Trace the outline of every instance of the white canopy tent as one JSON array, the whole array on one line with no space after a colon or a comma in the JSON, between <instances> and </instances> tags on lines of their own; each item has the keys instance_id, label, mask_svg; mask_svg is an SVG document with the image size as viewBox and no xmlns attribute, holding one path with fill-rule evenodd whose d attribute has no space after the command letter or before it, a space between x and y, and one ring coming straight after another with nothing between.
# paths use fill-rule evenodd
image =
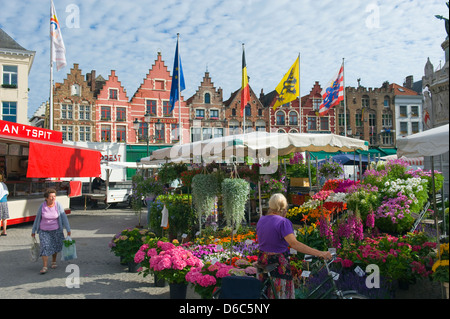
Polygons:
<instances>
[{"instance_id":1,"label":"white canopy tent","mask_svg":"<svg viewBox=\"0 0 450 319\"><path fill-rule=\"evenodd\" d=\"M449 151L449 124L447 124L442 126L418 133L402 138L397 139L397 152L398 156L412 157L427 156L431 156L432 189L433 195L433 205L434 211L437 211L434 178L434 157L445 153ZM435 213L435 223L438 236L437 237L439 243L439 237L438 217ZM444 219L443 218L445 224L445 217Z\"/></svg>"},{"instance_id":2,"label":"white canopy tent","mask_svg":"<svg viewBox=\"0 0 450 319\"><path fill-rule=\"evenodd\" d=\"M171 147L154 151L150 157L142 158L140 163L153 163L156 161L177 159L178 162L182 161L198 163L221 159L227 160L232 156L243 156L247 155L259 160L262 158L273 158L279 155L286 155L294 152L315 151L335 152L337 151L350 152L358 149L365 150L369 149L367 141L331 134L288 133L251 132L251 133L241 134L215 138Z\"/></svg>"}]
</instances>

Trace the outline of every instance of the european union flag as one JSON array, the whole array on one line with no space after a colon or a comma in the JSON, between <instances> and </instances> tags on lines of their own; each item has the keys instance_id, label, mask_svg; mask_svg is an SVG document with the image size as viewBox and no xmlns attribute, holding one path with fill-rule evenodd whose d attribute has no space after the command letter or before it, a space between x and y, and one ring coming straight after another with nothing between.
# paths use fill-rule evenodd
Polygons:
<instances>
[{"instance_id":1,"label":"european union flag","mask_svg":"<svg viewBox=\"0 0 450 319\"><path fill-rule=\"evenodd\" d=\"M183 74L181 60L178 49L178 38L177 40L177 44L175 53L174 66L172 76L172 82L170 96L170 106L171 104L170 114L173 110L176 102L179 98L179 92L185 89L184 75Z\"/></svg>"}]
</instances>

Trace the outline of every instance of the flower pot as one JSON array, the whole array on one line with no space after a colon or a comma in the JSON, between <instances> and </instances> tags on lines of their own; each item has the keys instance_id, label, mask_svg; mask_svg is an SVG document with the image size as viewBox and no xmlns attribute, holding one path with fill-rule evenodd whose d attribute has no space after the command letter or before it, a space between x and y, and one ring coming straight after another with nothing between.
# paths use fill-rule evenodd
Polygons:
<instances>
[{"instance_id":1,"label":"flower pot","mask_svg":"<svg viewBox=\"0 0 450 319\"><path fill-rule=\"evenodd\" d=\"M133 273L138 272L136 271L140 268L140 264L138 264L133 261L129 262L128 263L128 271Z\"/></svg>"},{"instance_id":2,"label":"flower pot","mask_svg":"<svg viewBox=\"0 0 450 319\"><path fill-rule=\"evenodd\" d=\"M127 265L128 263L124 261L124 257L122 256L120 256L120 265Z\"/></svg>"},{"instance_id":3,"label":"flower pot","mask_svg":"<svg viewBox=\"0 0 450 319\"><path fill-rule=\"evenodd\" d=\"M163 278L158 278L157 274L154 274L154 286L157 287L166 287L167 285L167 283L165 279Z\"/></svg>"},{"instance_id":4,"label":"flower pot","mask_svg":"<svg viewBox=\"0 0 450 319\"><path fill-rule=\"evenodd\" d=\"M297 187L309 187L309 178L295 177L291 177L290 180L290 186Z\"/></svg>"},{"instance_id":5,"label":"flower pot","mask_svg":"<svg viewBox=\"0 0 450 319\"><path fill-rule=\"evenodd\" d=\"M170 299L186 299L187 289L187 284L185 283L180 283L182 284L176 283L171 283L169 284L170 292Z\"/></svg>"}]
</instances>

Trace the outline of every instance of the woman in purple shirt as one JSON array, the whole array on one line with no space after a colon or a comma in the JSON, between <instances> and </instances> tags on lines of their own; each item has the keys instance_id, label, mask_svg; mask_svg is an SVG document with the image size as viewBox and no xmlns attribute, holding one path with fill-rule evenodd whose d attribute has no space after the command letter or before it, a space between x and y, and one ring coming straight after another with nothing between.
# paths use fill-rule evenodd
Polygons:
<instances>
[{"instance_id":1,"label":"woman in purple shirt","mask_svg":"<svg viewBox=\"0 0 450 319\"><path fill-rule=\"evenodd\" d=\"M56 201L56 189L49 189L44 192L45 201L39 208L32 229L32 237L34 237L37 232L39 235L41 249L40 254L43 261L43 267L39 273L44 274L48 271L48 256L52 256L51 268L53 269L57 267L56 259L58 254L62 249L64 237L63 228L66 228L67 234L69 237L71 235L71 231L67 216L66 216L65 212L60 203Z\"/></svg>"},{"instance_id":2,"label":"woman in purple shirt","mask_svg":"<svg viewBox=\"0 0 450 319\"><path fill-rule=\"evenodd\" d=\"M276 290L278 299L293 299L295 296L289 260L289 247L290 247L302 253L316 256L327 259L331 259L331 254L327 251L320 251L310 247L300 242L296 239L291 221L285 218L288 206L286 198L282 194L278 193L271 196L269 203L269 211L259 219L256 228L260 252L258 258L258 262L264 266L269 264L278 263L278 268L271 272ZM268 298L274 298L270 289ZM259 279L264 280L262 273Z\"/></svg>"}]
</instances>

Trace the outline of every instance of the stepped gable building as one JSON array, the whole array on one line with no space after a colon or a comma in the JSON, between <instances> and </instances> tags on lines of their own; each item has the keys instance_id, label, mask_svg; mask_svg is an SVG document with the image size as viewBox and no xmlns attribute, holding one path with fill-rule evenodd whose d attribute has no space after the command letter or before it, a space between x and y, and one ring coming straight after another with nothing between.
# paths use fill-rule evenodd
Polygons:
<instances>
[{"instance_id":1,"label":"stepped gable building","mask_svg":"<svg viewBox=\"0 0 450 319\"><path fill-rule=\"evenodd\" d=\"M74 63L73 67L65 80L61 83L55 83L53 104L54 130L63 132L63 141L80 141L93 142L97 141L95 134L96 106L96 99L94 91L102 86L102 77L98 83L95 77L95 70L85 76L90 81L86 81L78 64Z\"/></svg>"},{"instance_id":2,"label":"stepped gable building","mask_svg":"<svg viewBox=\"0 0 450 319\"><path fill-rule=\"evenodd\" d=\"M249 85L250 95L250 101L245 108L244 112L245 118L245 131L246 133L254 131L269 131L270 127L269 120L269 109L263 105ZM240 113L241 107L241 88L234 92L233 92L228 100L224 102L225 110L225 115L228 120L228 135L243 133L244 129L244 120Z\"/></svg>"},{"instance_id":3,"label":"stepped gable building","mask_svg":"<svg viewBox=\"0 0 450 319\"><path fill-rule=\"evenodd\" d=\"M13 122L25 124L29 124L27 115L28 109L28 76L34 60L35 55L35 51L30 51L25 49L12 38L3 30L0 27L0 115L0 119Z\"/></svg>"},{"instance_id":4,"label":"stepped gable building","mask_svg":"<svg viewBox=\"0 0 450 319\"><path fill-rule=\"evenodd\" d=\"M206 71L202 81L195 94L188 99L187 99L186 103L189 108L189 122L191 138L192 142L218 137L226 136L227 122L223 101L223 92L221 88L216 89L208 71Z\"/></svg>"},{"instance_id":5,"label":"stepped gable building","mask_svg":"<svg viewBox=\"0 0 450 319\"><path fill-rule=\"evenodd\" d=\"M157 58L146 76L144 80L131 99L130 104L130 111L131 119L139 123L139 129L137 132L133 129L126 143L145 143L149 137L149 144L173 144L178 142L180 138L178 127L179 123L179 113L178 100L172 112L170 112L170 93L172 81L172 77L162 59L161 53L158 51ZM190 142L189 117L189 109L181 95L181 101L182 141L184 143ZM149 113L149 124L145 120L145 115Z\"/></svg>"},{"instance_id":6,"label":"stepped gable building","mask_svg":"<svg viewBox=\"0 0 450 319\"><path fill-rule=\"evenodd\" d=\"M260 100L264 106L268 109L269 114L270 132L291 133L300 133L300 111L299 107L298 98L288 103L284 104L280 106L275 110L273 110L273 106L275 103L278 96L278 93L274 90L268 94L264 94L262 89L260 95Z\"/></svg>"},{"instance_id":7,"label":"stepped gable building","mask_svg":"<svg viewBox=\"0 0 450 319\"><path fill-rule=\"evenodd\" d=\"M132 130L130 108L130 103L126 91L119 80L114 70L111 70L111 73L96 96L96 140L104 142L126 142L133 133Z\"/></svg>"}]
</instances>

